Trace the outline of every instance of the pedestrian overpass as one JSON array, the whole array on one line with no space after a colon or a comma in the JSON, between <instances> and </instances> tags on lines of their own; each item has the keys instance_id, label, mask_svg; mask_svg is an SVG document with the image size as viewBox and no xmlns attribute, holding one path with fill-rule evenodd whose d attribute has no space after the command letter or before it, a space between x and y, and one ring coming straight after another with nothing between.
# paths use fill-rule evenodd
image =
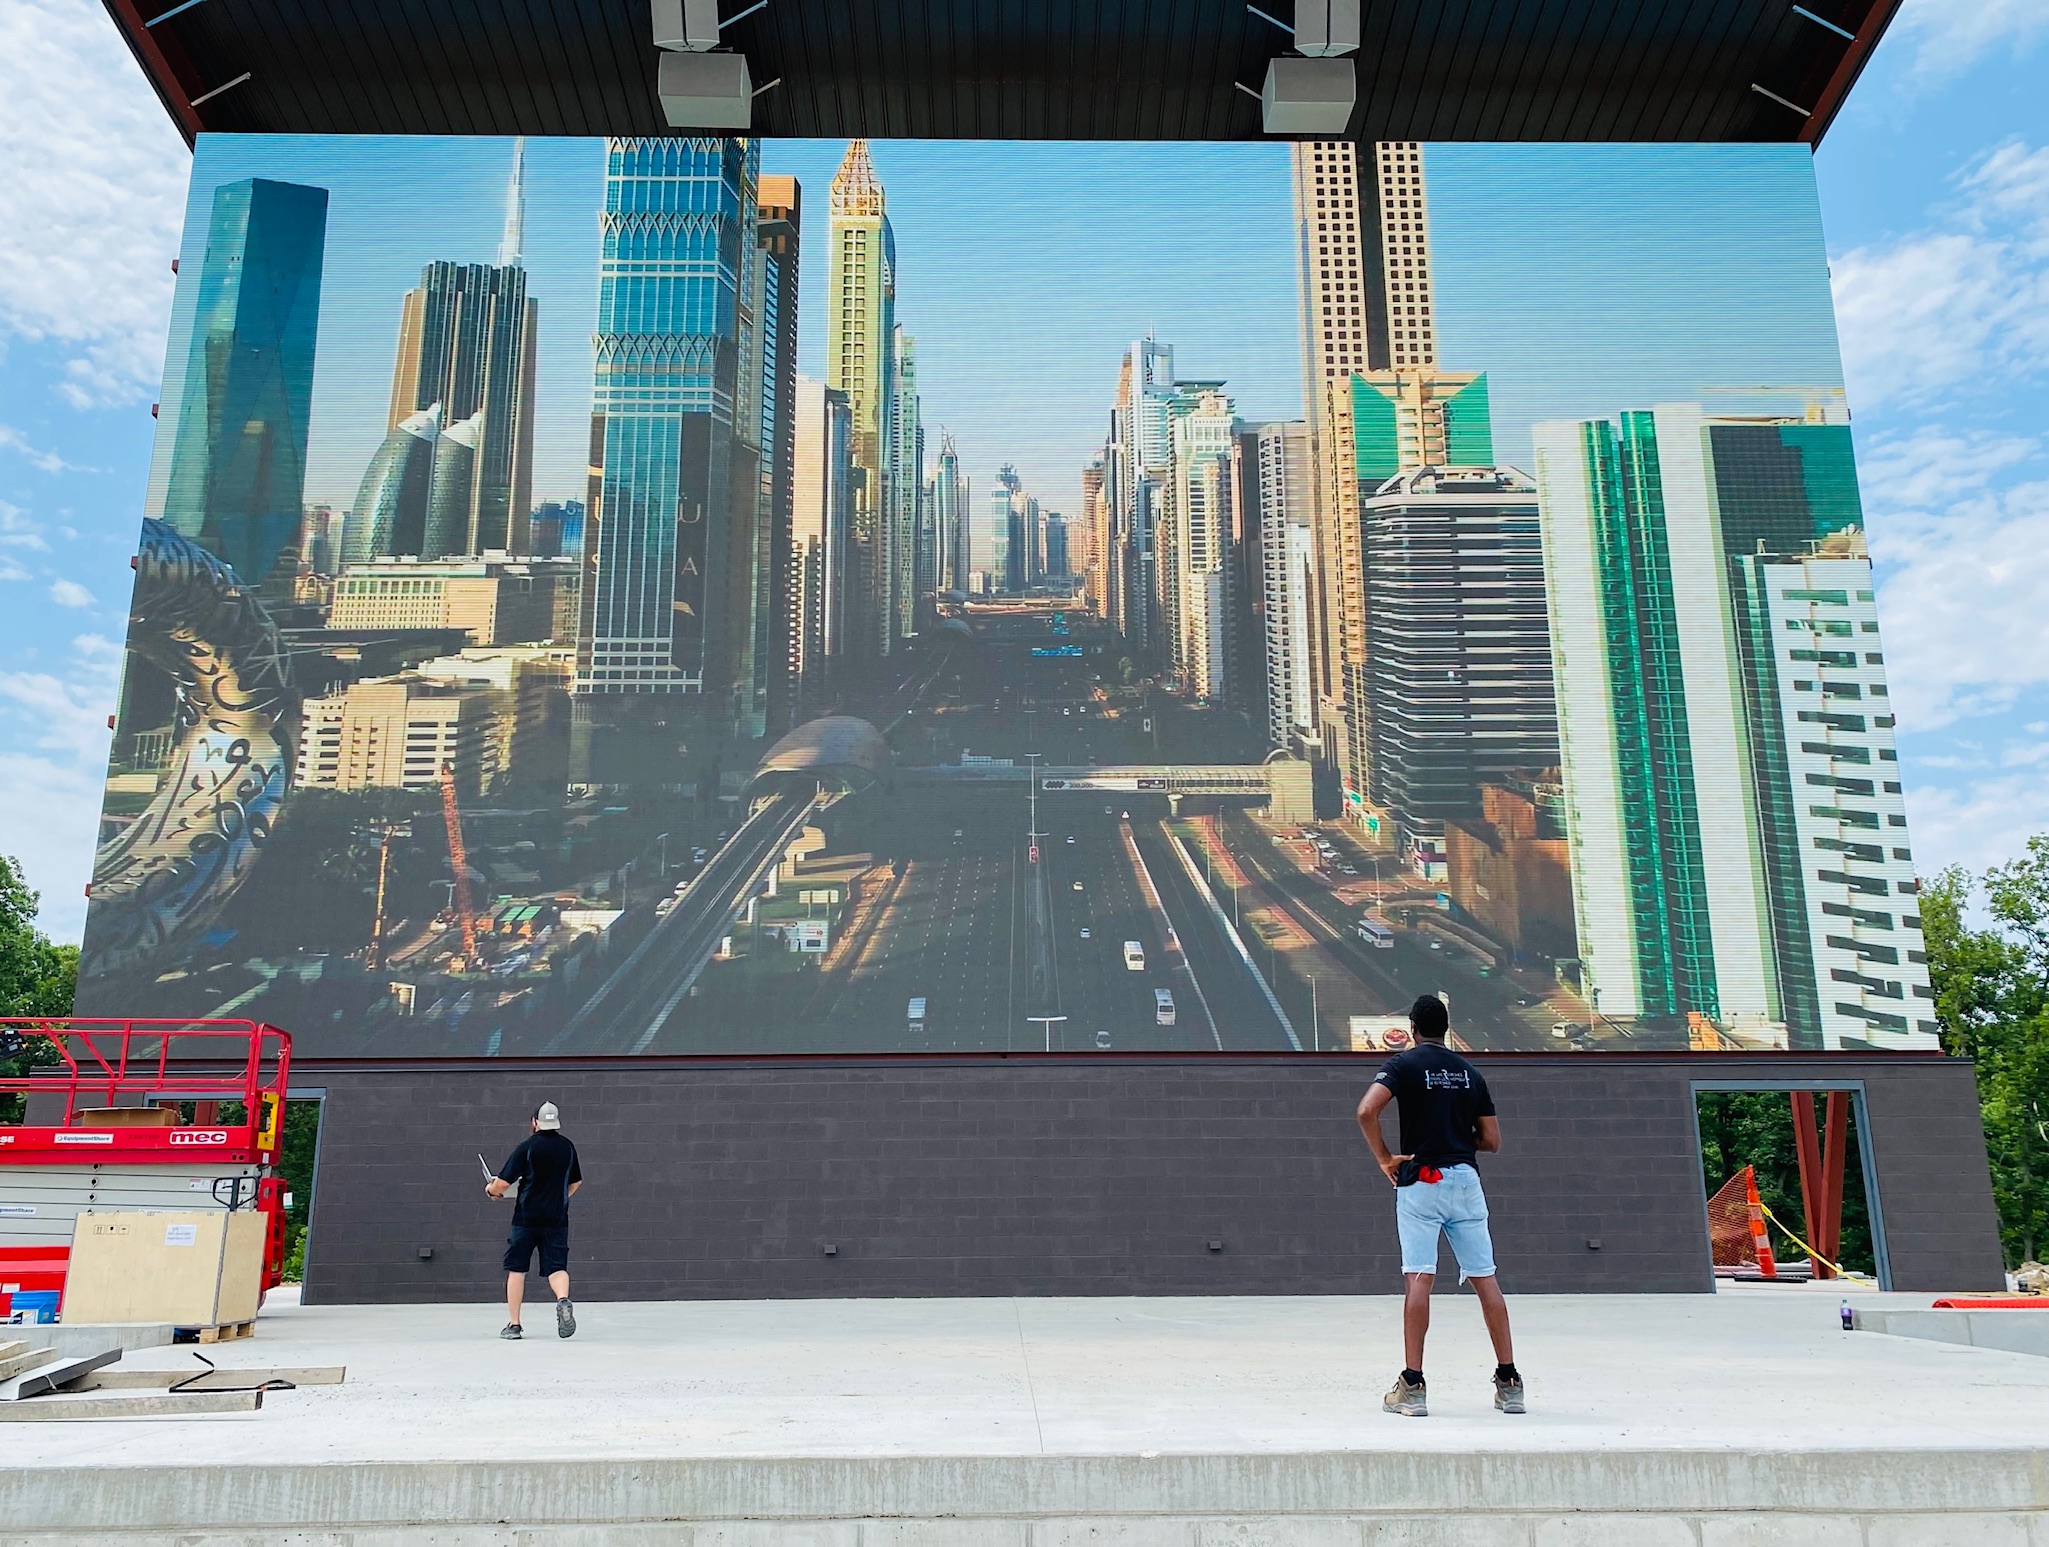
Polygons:
<instances>
[{"instance_id":1,"label":"pedestrian overpass","mask_svg":"<svg viewBox=\"0 0 2049 1547\"><path fill-rule=\"evenodd\" d=\"M1271 816L1282 821L1314 820L1312 781L1309 763L1277 751L1260 764L1155 764L1079 766L1039 765L1038 790L1049 795L1069 792L1164 794L1177 815L1183 798L1194 796L1245 800L1266 805ZM1028 783L1033 768L1023 759L973 758L960 762L899 769L898 779L938 783Z\"/></svg>"}]
</instances>

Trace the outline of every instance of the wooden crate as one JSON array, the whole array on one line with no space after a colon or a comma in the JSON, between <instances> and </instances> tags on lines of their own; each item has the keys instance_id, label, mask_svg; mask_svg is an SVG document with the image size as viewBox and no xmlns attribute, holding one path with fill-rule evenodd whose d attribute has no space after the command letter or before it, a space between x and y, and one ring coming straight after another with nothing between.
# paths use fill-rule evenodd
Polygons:
<instances>
[{"instance_id":1,"label":"wooden crate","mask_svg":"<svg viewBox=\"0 0 2049 1547\"><path fill-rule=\"evenodd\" d=\"M65 1323L155 1322L187 1327L215 1327L252 1321L260 1303L265 1217L255 1210L83 1212L76 1221L62 1311Z\"/></svg>"}]
</instances>

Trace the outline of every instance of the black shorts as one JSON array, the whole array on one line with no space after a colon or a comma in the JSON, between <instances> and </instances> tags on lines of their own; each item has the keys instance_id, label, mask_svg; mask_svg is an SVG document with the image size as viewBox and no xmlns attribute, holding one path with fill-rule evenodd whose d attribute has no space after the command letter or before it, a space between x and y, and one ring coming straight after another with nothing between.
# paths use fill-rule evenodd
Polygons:
<instances>
[{"instance_id":1,"label":"black shorts","mask_svg":"<svg viewBox=\"0 0 2049 1547\"><path fill-rule=\"evenodd\" d=\"M569 1258L569 1231L567 1225L521 1225L513 1226L503 1261L507 1273L524 1273L528 1271L533 1254L539 1252L541 1276L567 1271Z\"/></svg>"}]
</instances>

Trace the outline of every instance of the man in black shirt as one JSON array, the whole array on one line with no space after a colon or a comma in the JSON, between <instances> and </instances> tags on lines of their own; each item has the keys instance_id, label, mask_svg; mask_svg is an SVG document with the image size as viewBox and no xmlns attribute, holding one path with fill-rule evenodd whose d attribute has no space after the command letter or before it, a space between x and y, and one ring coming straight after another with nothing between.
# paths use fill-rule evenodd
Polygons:
<instances>
[{"instance_id":1,"label":"man in black shirt","mask_svg":"<svg viewBox=\"0 0 2049 1547\"><path fill-rule=\"evenodd\" d=\"M1406 1286L1404 1313L1405 1367L1384 1400L1384 1410L1402 1416L1427 1416L1426 1389L1422 1369L1440 1232L1449 1240L1463 1278L1471 1282L1496 1353L1495 1407L1506 1414L1525 1412L1523 1384L1513 1362L1508 1312L1496 1279L1486 1202L1476 1167L1477 1153L1499 1151L1500 1132L1492 1097L1479 1070L1445 1045L1449 1015L1441 998L1427 994L1414 1001L1409 1016L1415 1044L1384 1064L1358 1107L1358 1122L1383 1172L1396 1189L1396 1211ZM1398 1109L1401 1153L1390 1152L1381 1131L1381 1114L1391 1102Z\"/></svg>"},{"instance_id":2,"label":"man in black shirt","mask_svg":"<svg viewBox=\"0 0 2049 1547\"><path fill-rule=\"evenodd\" d=\"M487 1184L487 1194L496 1200L518 1187L510 1237L506 1254L508 1322L500 1337L513 1341L522 1337L521 1310L525 1275L535 1253L539 1254L540 1268L555 1296L558 1336L573 1337L576 1327L568 1276L568 1202L582 1183L580 1164L574 1144L561 1134L559 1112L553 1103L542 1103L532 1119L531 1136L519 1145Z\"/></svg>"}]
</instances>

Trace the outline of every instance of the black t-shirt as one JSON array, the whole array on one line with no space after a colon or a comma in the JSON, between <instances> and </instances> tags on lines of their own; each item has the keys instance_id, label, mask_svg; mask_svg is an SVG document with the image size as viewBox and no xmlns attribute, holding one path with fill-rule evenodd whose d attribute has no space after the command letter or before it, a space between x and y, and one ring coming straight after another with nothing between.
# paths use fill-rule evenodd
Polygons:
<instances>
[{"instance_id":1,"label":"black t-shirt","mask_svg":"<svg viewBox=\"0 0 2049 1547\"><path fill-rule=\"evenodd\" d=\"M519 1185L513 1217L514 1225L545 1226L566 1226L568 1222L568 1188L583 1179L575 1145L556 1130L539 1130L517 1147L497 1174L500 1180Z\"/></svg>"},{"instance_id":2,"label":"black t-shirt","mask_svg":"<svg viewBox=\"0 0 2049 1547\"><path fill-rule=\"evenodd\" d=\"M1390 1089L1399 1113L1400 1151L1430 1166L1476 1165L1478 1119L1495 1115L1495 1106L1483 1076L1471 1063L1439 1043L1422 1042L1390 1059L1375 1076L1375 1083Z\"/></svg>"}]
</instances>

